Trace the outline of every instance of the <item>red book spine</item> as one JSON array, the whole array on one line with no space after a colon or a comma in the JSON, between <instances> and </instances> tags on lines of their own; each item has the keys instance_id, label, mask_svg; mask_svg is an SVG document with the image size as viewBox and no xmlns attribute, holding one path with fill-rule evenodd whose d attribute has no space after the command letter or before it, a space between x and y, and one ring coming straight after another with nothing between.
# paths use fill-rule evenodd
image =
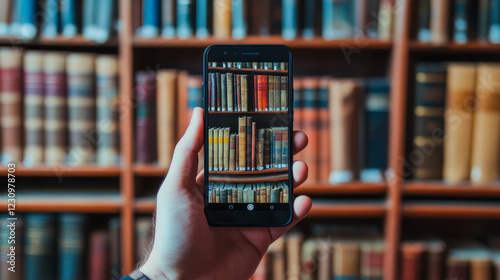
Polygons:
<instances>
[{"instance_id":1,"label":"red book spine","mask_svg":"<svg viewBox=\"0 0 500 280\"><path fill-rule=\"evenodd\" d=\"M264 111L268 111L269 109L269 101L268 82L268 76L266 75L262 75L262 84L263 99L264 97L263 104L263 109Z\"/></svg>"},{"instance_id":2,"label":"red book spine","mask_svg":"<svg viewBox=\"0 0 500 280\"><path fill-rule=\"evenodd\" d=\"M136 162L141 163L150 163L154 162L156 158L156 154L155 111L156 81L156 77L150 73L146 72L138 72L136 76L137 85L136 92L137 111L136 114Z\"/></svg>"},{"instance_id":3,"label":"red book spine","mask_svg":"<svg viewBox=\"0 0 500 280\"><path fill-rule=\"evenodd\" d=\"M89 272L88 279L102 280L109 279L109 269L108 257L109 253L108 248L109 244L107 236L107 231L101 230L91 232L90 237L89 265Z\"/></svg>"},{"instance_id":4,"label":"red book spine","mask_svg":"<svg viewBox=\"0 0 500 280\"><path fill-rule=\"evenodd\" d=\"M331 153L330 150L330 139L329 122L328 101L329 85L330 79L327 77L323 77L319 82L319 93L317 105L318 119L317 128L318 126L318 146L322 150L318 154L318 162L319 172L318 176L320 181L327 182L329 177L330 169L330 161L329 157Z\"/></svg>"},{"instance_id":5,"label":"red book spine","mask_svg":"<svg viewBox=\"0 0 500 280\"><path fill-rule=\"evenodd\" d=\"M258 86L257 84L258 92L258 111L263 111L264 106L263 104L264 100L263 93L263 75L258 75L257 79L258 81Z\"/></svg>"},{"instance_id":6,"label":"red book spine","mask_svg":"<svg viewBox=\"0 0 500 280\"><path fill-rule=\"evenodd\" d=\"M258 111L258 79L258 75L255 75L253 76L254 80L253 88L254 90L254 111Z\"/></svg>"}]
</instances>

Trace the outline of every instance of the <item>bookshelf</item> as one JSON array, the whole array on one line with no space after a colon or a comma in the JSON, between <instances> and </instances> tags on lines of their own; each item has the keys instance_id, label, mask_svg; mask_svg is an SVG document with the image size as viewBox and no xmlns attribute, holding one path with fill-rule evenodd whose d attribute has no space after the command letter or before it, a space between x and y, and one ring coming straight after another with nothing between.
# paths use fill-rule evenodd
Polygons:
<instances>
[{"instance_id":1,"label":"bookshelf","mask_svg":"<svg viewBox=\"0 0 500 280\"><path fill-rule=\"evenodd\" d=\"M314 204L309 218L327 218L349 217L353 219L367 217L383 218L384 224L385 253L384 270L385 280L396 280L399 265L398 256L403 217L483 218L499 219L500 215L500 205L488 205L443 201L426 201L419 198L407 201L407 197L466 197L472 199L484 197L500 198L500 187L498 183L478 186L467 184L451 185L438 181L424 182L405 181L402 174L407 128L408 92L411 84L412 62L418 54L434 55L438 56L443 53L490 54L500 54L500 45L477 43L436 45L416 42L410 36L410 29L416 15L411 16L411 0L397 0L400 10L396 15L394 39L390 41L358 38L342 40L325 40L320 38L285 40L280 36L249 36L241 40L208 38L202 40L194 38L186 39L140 38L135 35L136 27L134 21L140 11L137 0L120 0L119 11L121 30L119 37L102 44L97 44L81 37L67 39L60 37L48 39L42 38L31 41L23 41L13 38L0 38L0 46L18 46L30 49L60 49L80 51L89 48L100 53L118 52L120 68L120 97L124 112L120 124L122 165L114 167L91 166L66 168L60 172L62 177L84 177L88 180L98 180L103 177L117 177L119 181L119 193L108 195L103 198L76 196L70 193L65 193L50 202L43 195L34 194L19 202L18 209L23 212L58 212L111 213L119 214L121 218L122 254L122 273L129 273L135 266L134 238L135 230L134 221L137 214L151 214L155 208L155 197L137 197L136 190L140 189L141 180L160 179L166 175L167 169L155 165L134 163L134 120L133 107L134 73L149 63L158 61L162 67L196 69L199 75L203 48L212 44L286 44L296 53L295 62L304 69L301 74L313 69L314 74L329 74L334 65L318 65L316 60L302 61L298 56L307 55L320 59L345 62L341 49L352 47L360 49L360 58L347 66L349 71L359 71L359 76L377 73L388 64L391 79L389 160L389 172L387 182L369 183L357 181L330 186L327 182L312 183L307 181L294 192L298 194L326 197L346 196L359 198L359 202L344 204L335 202ZM55 177L58 173L51 168L43 167L30 168L19 166L15 174L21 177ZM383 203L364 201L364 196L383 195ZM273 114L286 112L245 112L245 114ZM211 112L211 114L226 114L242 112ZM0 175L6 176L5 168L0 168ZM0 202L1 207L6 207L5 202ZM342 73L342 68L334 73Z\"/></svg>"}]
</instances>

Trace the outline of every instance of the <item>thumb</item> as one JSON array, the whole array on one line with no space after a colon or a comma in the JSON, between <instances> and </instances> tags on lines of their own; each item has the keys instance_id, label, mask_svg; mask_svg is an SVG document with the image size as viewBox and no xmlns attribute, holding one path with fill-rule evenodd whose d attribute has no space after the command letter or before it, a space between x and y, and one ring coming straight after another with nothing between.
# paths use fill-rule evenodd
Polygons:
<instances>
[{"instance_id":1,"label":"thumb","mask_svg":"<svg viewBox=\"0 0 500 280\"><path fill-rule=\"evenodd\" d=\"M188 186L195 182L198 168L198 154L202 147L204 138L203 131L203 109L199 108L194 108L190 123L185 133L176 145L171 165L165 181L174 186Z\"/></svg>"}]
</instances>

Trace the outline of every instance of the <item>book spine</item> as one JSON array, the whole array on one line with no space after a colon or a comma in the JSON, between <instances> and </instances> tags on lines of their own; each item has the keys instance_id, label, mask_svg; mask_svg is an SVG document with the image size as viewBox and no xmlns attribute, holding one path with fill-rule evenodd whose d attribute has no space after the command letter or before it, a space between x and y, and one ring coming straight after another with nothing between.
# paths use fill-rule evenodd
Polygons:
<instances>
[{"instance_id":1,"label":"book spine","mask_svg":"<svg viewBox=\"0 0 500 280\"><path fill-rule=\"evenodd\" d=\"M177 112L176 108L177 88L177 74L175 70L160 70L157 74L156 108L157 152L158 166L166 168L170 166L176 142L176 120Z\"/></svg>"},{"instance_id":2,"label":"book spine","mask_svg":"<svg viewBox=\"0 0 500 280\"><path fill-rule=\"evenodd\" d=\"M85 248L85 233L86 217L81 214L74 214L64 213L59 216L59 236L58 234L59 242L59 261L58 265L59 271L59 279L63 280L84 279L84 274L85 270L83 264L84 264Z\"/></svg>"},{"instance_id":3,"label":"book spine","mask_svg":"<svg viewBox=\"0 0 500 280\"><path fill-rule=\"evenodd\" d=\"M444 107L446 91L446 66L442 64L436 64L424 63L417 65L416 82L416 98L414 112L414 125L413 154L419 153L425 155L422 161L415 165L413 174L415 179L441 179L443 167L443 145L444 123ZM432 152L428 151L432 148Z\"/></svg>"},{"instance_id":4,"label":"book spine","mask_svg":"<svg viewBox=\"0 0 500 280\"><path fill-rule=\"evenodd\" d=\"M82 28L82 34L86 39L93 40L94 38L94 33L96 26L95 18L94 16L97 10L97 6L98 2L97 0L85 0L87 1L83 1L83 7Z\"/></svg>"},{"instance_id":5,"label":"book spine","mask_svg":"<svg viewBox=\"0 0 500 280\"><path fill-rule=\"evenodd\" d=\"M257 79L258 95L258 111L263 111L264 109L264 93L265 95L264 88L264 75L257 75Z\"/></svg>"},{"instance_id":6,"label":"book spine","mask_svg":"<svg viewBox=\"0 0 500 280\"><path fill-rule=\"evenodd\" d=\"M230 112L234 111L234 101L233 82L233 73L227 73L226 76L226 81L227 99L227 111L231 111Z\"/></svg>"},{"instance_id":7,"label":"book spine","mask_svg":"<svg viewBox=\"0 0 500 280\"><path fill-rule=\"evenodd\" d=\"M231 0L214 0L213 3L213 34L215 38L227 38L231 37Z\"/></svg>"},{"instance_id":8,"label":"book spine","mask_svg":"<svg viewBox=\"0 0 500 280\"><path fill-rule=\"evenodd\" d=\"M219 137L219 133L220 129L219 128L215 128L214 131L214 140L213 144L214 148L213 152L214 166L214 171L220 171L219 166L219 142L220 138Z\"/></svg>"},{"instance_id":9,"label":"book spine","mask_svg":"<svg viewBox=\"0 0 500 280\"><path fill-rule=\"evenodd\" d=\"M380 40L389 40L393 38L394 29L395 15L394 9L395 3L393 0L380 0L380 3L378 17L378 32Z\"/></svg>"},{"instance_id":10,"label":"book spine","mask_svg":"<svg viewBox=\"0 0 500 280\"><path fill-rule=\"evenodd\" d=\"M231 171L235 171L236 169L236 136L235 134L231 134L230 136L229 151L229 170Z\"/></svg>"},{"instance_id":11,"label":"book spine","mask_svg":"<svg viewBox=\"0 0 500 280\"><path fill-rule=\"evenodd\" d=\"M226 74L221 74L221 111L228 111L227 96L228 92L227 91L227 85Z\"/></svg>"},{"instance_id":12,"label":"book spine","mask_svg":"<svg viewBox=\"0 0 500 280\"><path fill-rule=\"evenodd\" d=\"M191 18L193 1L177 0L177 36L180 38L187 38L191 37L193 33L192 22Z\"/></svg>"},{"instance_id":13,"label":"book spine","mask_svg":"<svg viewBox=\"0 0 500 280\"><path fill-rule=\"evenodd\" d=\"M49 37L50 38L55 37L58 33L59 19L58 15L60 11L59 10L58 0L48 0L46 1L45 2L44 11L45 13L43 26L41 34L45 37Z\"/></svg>"},{"instance_id":14,"label":"book spine","mask_svg":"<svg viewBox=\"0 0 500 280\"><path fill-rule=\"evenodd\" d=\"M114 217L108 221L109 248L110 252L109 256L110 258L110 262L111 276L114 277L114 275L121 275L121 242L120 244L121 236L120 231L121 227L120 218L118 217Z\"/></svg>"},{"instance_id":15,"label":"book spine","mask_svg":"<svg viewBox=\"0 0 500 280\"><path fill-rule=\"evenodd\" d=\"M305 5L304 18L304 27L302 31L302 37L305 38L313 38L315 32L314 28L316 7L316 0L309 0L311 1L306 1Z\"/></svg>"},{"instance_id":16,"label":"book spine","mask_svg":"<svg viewBox=\"0 0 500 280\"><path fill-rule=\"evenodd\" d=\"M102 55L97 57L96 62L97 86L96 84L97 96L97 136L98 140L97 153L97 164L106 166L119 164L120 153L119 150L120 141L119 130L119 107L118 72L119 70L117 57L113 56Z\"/></svg>"},{"instance_id":17,"label":"book spine","mask_svg":"<svg viewBox=\"0 0 500 280\"><path fill-rule=\"evenodd\" d=\"M162 0L161 7L161 31L162 37L167 38L174 38L176 33L175 26L175 11L176 11L174 6L175 0ZM202 6L205 1L200 0L198 5ZM202 22L202 18L198 17L200 23ZM205 20L206 22L206 15Z\"/></svg>"},{"instance_id":18,"label":"book spine","mask_svg":"<svg viewBox=\"0 0 500 280\"><path fill-rule=\"evenodd\" d=\"M224 169L224 128L220 128L219 130L218 139L218 163L219 171L223 171Z\"/></svg>"},{"instance_id":19,"label":"book spine","mask_svg":"<svg viewBox=\"0 0 500 280\"><path fill-rule=\"evenodd\" d=\"M14 228L8 214L5 212L0 215L0 279L4 280L19 280L24 279L23 274L24 258L23 254L24 248L24 217L19 214L16 215L17 219L15 222L15 238L16 242L11 241L11 233ZM13 254L10 246L15 246L15 261L16 263L15 272L9 271L11 258Z\"/></svg>"},{"instance_id":20,"label":"book spine","mask_svg":"<svg viewBox=\"0 0 500 280\"><path fill-rule=\"evenodd\" d=\"M281 111L281 106L282 102L281 97L281 77L279 76L274 76L274 78L273 79L269 79L269 83L270 85L273 84L274 90L274 111Z\"/></svg>"},{"instance_id":21,"label":"book spine","mask_svg":"<svg viewBox=\"0 0 500 280\"><path fill-rule=\"evenodd\" d=\"M209 135L208 144L209 142L208 151L208 155L209 171L215 170L214 169L214 128L209 128Z\"/></svg>"},{"instance_id":22,"label":"book spine","mask_svg":"<svg viewBox=\"0 0 500 280\"><path fill-rule=\"evenodd\" d=\"M22 160L22 110L21 95L22 97L22 85L21 81L22 77L22 52L9 48L0 48L0 99L1 125L2 161L4 165L14 162L20 163Z\"/></svg>"},{"instance_id":23,"label":"book spine","mask_svg":"<svg viewBox=\"0 0 500 280\"><path fill-rule=\"evenodd\" d=\"M247 112L248 110L248 84L247 80L248 76L246 75L241 75L241 111Z\"/></svg>"},{"instance_id":24,"label":"book spine","mask_svg":"<svg viewBox=\"0 0 500 280\"><path fill-rule=\"evenodd\" d=\"M221 83L221 74L219 73L215 73L216 78L215 83L216 81L216 101L217 111L222 111L222 100Z\"/></svg>"},{"instance_id":25,"label":"book spine","mask_svg":"<svg viewBox=\"0 0 500 280\"><path fill-rule=\"evenodd\" d=\"M289 154L288 156L289 151L288 128L287 129L286 127L282 129L282 138L281 157L281 167L283 168L287 168L288 166L288 162Z\"/></svg>"},{"instance_id":26,"label":"book spine","mask_svg":"<svg viewBox=\"0 0 500 280\"><path fill-rule=\"evenodd\" d=\"M453 18L454 24L453 37L455 42L460 43L465 43L470 40L469 32L470 28L469 23L470 25L468 14L468 10L470 10L468 0L456 0L454 6L454 20Z\"/></svg>"},{"instance_id":27,"label":"book spine","mask_svg":"<svg viewBox=\"0 0 500 280\"><path fill-rule=\"evenodd\" d=\"M431 10L430 5L430 1L432 0L422 0L424 1L419 1L418 12L418 32L417 37L419 41L424 42L429 42L431 38L430 23Z\"/></svg>"},{"instance_id":28,"label":"book spine","mask_svg":"<svg viewBox=\"0 0 500 280\"><path fill-rule=\"evenodd\" d=\"M250 172L252 165L252 138L253 140L252 133L252 121L253 117L249 116L247 117L246 118L246 170Z\"/></svg>"},{"instance_id":29,"label":"book spine","mask_svg":"<svg viewBox=\"0 0 500 280\"><path fill-rule=\"evenodd\" d=\"M144 261L149 253L149 247L151 242L153 225L152 217L138 217L135 224L136 238L135 237L136 244L135 248L136 252L136 262ZM212 187L210 184L210 188Z\"/></svg>"},{"instance_id":30,"label":"book spine","mask_svg":"<svg viewBox=\"0 0 500 280\"><path fill-rule=\"evenodd\" d=\"M444 116L445 120L444 124L446 133L444 140L443 179L450 183L456 183L469 179L470 170L473 114L472 108L467 104L473 100L475 91L476 81L476 67L474 64L450 63L448 67L447 83L446 104ZM460 122L455 121L460 118Z\"/></svg>"},{"instance_id":31,"label":"book spine","mask_svg":"<svg viewBox=\"0 0 500 280\"><path fill-rule=\"evenodd\" d=\"M448 30L449 2L447 1L435 0L431 0L431 41L434 43L443 44L448 42Z\"/></svg>"},{"instance_id":32,"label":"book spine","mask_svg":"<svg viewBox=\"0 0 500 280\"><path fill-rule=\"evenodd\" d=\"M246 37L247 30L246 23L246 12L245 14L246 1L244 0L232 0L232 37L235 39L241 39L245 37Z\"/></svg>"},{"instance_id":33,"label":"book spine","mask_svg":"<svg viewBox=\"0 0 500 280\"><path fill-rule=\"evenodd\" d=\"M247 130L247 126L246 128L247 122L246 117L239 117L239 170L241 171L245 171L246 169L246 153L247 145L246 140L247 140L246 136Z\"/></svg>"},{"instance_id":34,"label":"book spine","mask_svg":"<svg viewBox=\"0 0 500 280\"><path fill-rule=\"evenodd\" d=\"M351 37L352 35L353 26L354 22L352 18L353 14L354 14L352 5L352 1L333 1L323 0L323 37L326 39L335 39Z\"/></svg>"},{"instance_id":35,"label":"book spine","mask_svg":"<svg viewBox=\"0 0 500 280\"><path fill-rule=\"evenodd\" d=\"M264 36L270 35L271 6L271 1L265 0L252 0L253 5L249 5L250 11L250 18L249 16L250 24L250 34L254 34Z\"/></svg>"},{"instance_id":36,"label":"book spine","mask_svg":"<svg viewBox=\"0 0 500 280\"><path fill-rule=\"evenodd\" d=\"M283 76L280 78L281 82L280 85L281 95L280 99L281 105L281 111L289 110L288 109L288 76Z\"/></svg>"},{"instance_id":37,"label":"book spine","mask_svg":"<svg viewBox=\"0 0 500 280\"><path fill-rule=\"evenodd\" d=\"M320 181L327 182L330 170L330 166L329 157L331 153L330 148L329 118L328 105L328 99L330 78L325 77L319 80L319 83L317 109L318 111L318 147L321 147L321 152L318 153L318 178Z\"/></svg>"},{"instance_id":38,"label":"book spine","mask_svg":"<svg viewBox=\"0 0 500 280\"><path fill-rule=\"evenodd\" d=\"M254 96L253 97L254 101L253 106L253 111L257 112L258 110L258 101L259 103L258 95L258 75L253 75L253 92Z\"/></svg>"},{"instance_id":39,"label":"book spine","mask_svg":"<svg viewBox=\"0 0 500 280\"><path fill-rule=\"evenodd\" d=\"M277 168L282 168L282 158L281 160L282 152L282 146L283 134L281 129L280 128L276 128L278 129L275 129L275 147L274 151L275 163L274 167Z\"/></svg>"},{"instance_id":40,"label":"book spine","mask_svg":"<svg viewBox=\"0 0 500 280\"><path fill-rule=\"evenodd\" d=\"M489 41L492 43L500 43L500 0L491 0L490 3L490 9L489 30Z\"/></svg>"},{"instance_id":41,"label":"book spine","mask_svg":"<svg viewBox=\"0 0 500 280\"><path fill-rule=\"evenodd\" d=\"M275 132L273 128L270 128L269 130L270 142L269 144L270 148L270 157L269 168L276 168L276 163L275 146L275 140L276 142L275 136L276 138Z\"/></svg>"},{"instance_id":42,"label":"book spine","mask_svg":"<svg viewBox=\"0 0 500 280\"><path fill-rule=\"evenodd\" d=\"M450 257L449 257L447 261L447 266L446 268L447 272L446 279L468 280L469 278L469 260L461 259Z\"/></svg>"},{"instance_id":43,"label":"book spine","mask_svg":"<svg viewBox=\"0 0 500 280\"><path fill-rule=\"evenodd\" d=\"M96 18L97 16L96 23L96 28L94 32L95 33L94 37L94 41L98 43L102 43L106 42L109 38L112 30L116 30L114 25L116 23L115 20L116 2L111 0L107 1L99 1L97 9ZM159 18L159 11L158 16Z\"/></svg>"},{"instance_id":44,"label":"book spine","mask_svg":"<svg viewBox=\"0 0 500 280\"><path fill-rule=\"evenodd\" d=\"M269 111L275 111L275 86L274 79L275 81L275 76L269 75L268 78L268 87L269 105Z\"/></svg>"},{"instance_id":45,"label":"book spine","mask_svg":"<svg viewBox=\"0 0 500 280\"><path fill-rule=\"evenodd\" d=\"M209 73L210 79L210 91L209 95L210 101L210 111L216 111L217 101L216 95L217 91L216 74L214 73Z\"/></svg>"},{"instance_id":46,"label":"book spine","mask_svg":"<svg viewBox=\"0 0 500 280\"><path fill-rule=\"evenodd\" d=\"M471 171L470 175L472 183L487 183L496 181L499 177L500 164L498 155L500 154L500 131L490 129L500 124L500 84L498 80L500 76L500 64L494 63L480 63L477 68L476 89L476 111L474 115L473 120Z\"/></svg>"},{"instance_id":47,"label":"book spine","mask_svg":"<svg viewBox=\"0 0 500 280\"><path fill-rule=\"evenodd\" d=\"M229 152L230 146L229 148L230 142L229 144L230 140L230 128L224 128L224 136L223 141L224 145L223 150L224 148L223 157L223 166L225 171L229 170L229 156L230 150Z\"/></svg>"},{"instance_id":48,"label":"book spine","mask_svg":"<svg viewBox=\"0 0 500 280\"><path fill-rule=\"evenodd\" d=\"M302 233L298 232L289 233L286 239L286 265L287 269L286 273L287 279L300 279L301 269L300 255L303 238Z\"/></svg>"},{"instance_id":49,"label":"book spine","mask_svg":"<svg viewBox=\"0 0 500 280\"><path fill-rule=\"evenodd\" d=\"M207 0L198 0L196 3L196 36L201 39L202 38L207 38L209 34L207 25L208 9L208 5Z\"/></svg>"},{"instance_id":50,"label":"book spine","mask_svg":"<svg viewBox=\"0 0 500 280\"><path fill-rule=\"evenodd\" d=\"M36 51L27 51L24 56L24 122L25 134L24 165L29 166L38 165L42 163L44 159L44 145L43 140L44 136L43 121L44 117L43 94L43 53Z\"/></svg>"},{"instance_id":51,"label":"book spine","mask_svg":"<svg viewBox=\"0 0 500 280\"><path fill-rule=\"evenodd\" d=\"M29 280L35 280L40 278L40 275L47 279L56 279L56 254L55 250L56 246L55 225L55 216L51 214L31 213L26 216L26 230L24 244L24 279Z\"/></svg>"},{"instance_id":52,"label":"book spine","mask_svg":"<svg viewBox=\"0 0 500 280\"><path fill-rule=\"evenodd\" d=\"M269 129L265 129L264 144L264 163L265 169L269 169L271 164L270 158L271 156L271 145L270 140L271 134Z\"/></svg>"},{"instance_id":53,"label":"book spine","mask_svg":"<svg viewBox=\"0 0 500 280\"><path fill-rule=\"evenodd\" d=\"M489 36L489 26L490 18L488 14L490 10L489 3L490 5L490 0L478 0L478 4L477 25L477 40L484 43L488 42Z\"/></svg>"},{"instance_id":54,"label":"book spine","mask_svg":"<svg viewBox=\"0 0 500 280\"><path fill-rule=\"evenodd\" d=\"M0 9L0 36L5 36L9 34L9 29L11 22L12 5L12 1L10 0L3 0L0 4L0 5L3 9Z\"/></svg>"},{"instance_id":55,"label":"book spine","mask_svg":"<svg viewBox=\"0 0 500 280\"><path fill-rule=\"evenodd\" d=\"M18 16L16 14L16 19L12 28L12 34L16 36L25 40L30 40L34 38L37 34L38 30L37 29L37 25L35 21L37 19L36 15L37 9L37 0L25 0L23 1L19 1L19 5L18 7L19 11Z\"/></svg>"},{"instance_id":56,"label":"book spine","mask_svg":"<svg viewBox=\"0 0 500 280\"><path fill-rule=\"evenodd\" d=\"M43 76L44 86L44 125L45 163L49 165L64 164L66 153L66 87L65 64L65 53L53 53L47 53L43 56L44 78Z\"/></svg>"},{"instance_id":57,"label":"book spine","mask_svg":"<svg viewBox=\"0 0 500 280\"><path fill-rule=\"evenodd\" d=\"M263 129L259 129L258 132L257 146L256 165L256 169L259 170L263 170L264 168L264 140L265 130Z\"/></svg>"},{"instance_id":58,"label":"book spine","mask_svg":"<svg viewBox=\"0 0 500 280\"><path fill-rule=\"evenodd\" d=\"M303 81L303 109L302 113L303 117L302 129L308 137L308 147L304 150L303 157L304 161L308 163L309 172L308 173L309 179L317 182L319 173L318 170L318 158L320 153L318 144L319 142L317 124L319 116L319 111L317 110L318 94L318 80L313 78L305 78Z\"/></svg>"},{"instance_id":59,"label":"book spine","mask_svg":"<svg viewBox=\"0 0 500 280\"><path fill-rule=\"evenodd\" d=\"M241 75L236 75L236 81L235 81L237 97L237 104L236 102L237 111L243 111L242 108L242 96L241 79Z\"/></svg>"},{"instance_id":60,"label":"book spine","mask_svg":"<svg viewBox=\"0 0 500 280\"><path fill-rule=\"evenodd\" d=\"M252 134L251 152L251 170L254 171L256 167L256 154L255 156L256 148L256 122L252 122L252 129L251 136Z\"/></svg>"},{"instance_id":61,"label":"book spine","mask_svg":"<svg viewBox=\"0 0 500 280\"><path fill-rule=\"evenodd\" d=\"M236 170L240 170L239 167L239 153L240 155L239 148L239 136L240 135L236 134L235 141L235 162Z\"/></svg>"},{"instance_id":62,"label":"book spine","mask_svg":"<svg viewBox=\"0 0 500 280\"><path fill-rule=\"evenodd\" d=\"M284 0L282 4L282 37L288 40L293 39L297 36L297 0Z\"/></svg>"},{"instance_id":63,"label":"book spine","mask_svg":"<svg viewBox=\"0 0 500 280\"><path fill-rule=\"evenodd\" d=\"M156 79L156 75L148 72L136 72L136 82L135 97L137 104L135 126L135 143L136 147L135 156L135 161L138 163L153 163L156 159L156 144L155 119L154 121L155 111Z\"/></svg>"},{"instance_id":64,"label":"book spine","mask_svg":"<svg viewBox=\"0 0 500 280\"><path fill-rule=\"evenodd\" d=\"M301 131L303 128L303 103L302 96L303 98L302 87L302 79L296 79L294 80L293 89L293 119L294 117L293 126L293 130L297 130ZM294 160L303 160L303 152L302 152L295 155L294 156ZM327 144L330 145L330 143Z\"/></svg>"},{"instance_id":65,"label":"book spine","mask_svg":"<svg viewBox=\"0 0 500 280\"><path fill-rule=\"evenodd\" d=\"M403 243L401 247L401 259L402 257L401 266L401 275L400 280L416 280L421 279L422 271L422 262L423 250L424 250L422 245L417 243Z\"/></svg>"},{"instance_id":66,"label":"book spine","mask_svg":"<svg viewBox=\"0 0 500 280\"><path fill-rule=\"evenodd\" d=\"M63 37L73 37L77 35L78 29L77 0L61 0L61 14L62 32Z\"/></svg>"},{"instance_id":67,"label":"book spine","mask_svg":"<svg viewBox=\"0 0 500 280\"><path fill-rule=\"evenodd\" d=\"M141 29L140 35L145 38L153 38L159 36L160 26L160 11L161 13L160 4L160 0L143 0L143 8L142 10L143 14L142 18L143 22Z\"/></svg>"},{"instance_id":68,"label":"book spine","mask_svg":"<svg viewBox=\"0 0 500 280\"><path fill-rule=\"evenodd\" d=\"M357 152L359 146L358 142L359 120L359 99L360 93L359 82L356 80L333 80L330 84L329 102L330 124L331 128L330 131L331 151L332 155L330 156L331 164L330 183L336 183L350 181L356 178L359 167Z\"/></svg>"}]
</instances>

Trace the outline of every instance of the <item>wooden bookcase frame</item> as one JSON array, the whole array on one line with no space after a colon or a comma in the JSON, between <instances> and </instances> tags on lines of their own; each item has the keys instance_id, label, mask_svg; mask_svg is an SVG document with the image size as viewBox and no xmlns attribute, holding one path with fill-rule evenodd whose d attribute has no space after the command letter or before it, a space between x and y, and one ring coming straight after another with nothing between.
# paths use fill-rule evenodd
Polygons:
<instances>
[{"instance_id":1,"label":"wooden bookcase frame","mask_svg":"<svg viewBox=\"0 0 500 280\"><path fill-rule=\"evenodd\" d=\"M30 42L19 43L19 46L29 48L42 46L43 49L71 47L99 49L117 48L120 66L120 96L122 112L120 122L122 166L105 168L89 166L69 170L62 176L74 176L95 178L106 177L120 177L120 198L97 204L92 201L76 199L65 204L65 208L36 199L17 205L17 210L27 212L51 212L68 211L88 213L115 213L121 215L122 270L123 274L128 273L135 268L134 238L135 234L134 220L136 214L152 213L155 208L155 201L135 197L136 177L160 177L165 175L168 170L149 164L134 165L133 125L134 48L168 48L173 55L178 48L200 48L215 43L239 43L243 44L278 43L313 52L317 50L337 50L347 45L362 45L369 49L385 49L390 51L391 84L389 158L389 174L386 183L349 182L332 186L326 183L314 184L306 184L295 191L298 194L323 195L357 195L378 194L386 196L386 204L363 203L355 204L324 204L314 205L310 217L378 217L385 218L384 238L386 243L384 267L385 280L396 280L402 216L417 217L500 217L500 207L488 206L473 206L465 207L458 205L447 206L436 204L413 203L406 205L402 200L402 195L420 195L463 196L467 195L500 197L500 186L496 183L472 188L467 184L449 186L441 182L405 182L403 176L403 168L405 152L407 96L409 75L409 61L413 50L430 52L437 51L500 52L500 45L472 43L460 45L456 44L436 45L412 42L410 38L411 18L411 0L396 0L394 42L366 39L328 40L317 38L307 40L299 38L294 40L287 41L278 36L262 37L252 35L240 40L210 38L201 40L195 38L185 39L144 39L134 36L138 16L133 13L140 13L140 0L119 0L119 15L121 22L121 30L118 39L102 44L94 44L81 37L70 39L59 38L49 39L40 39ZM54 176L54 170L46 167L24 168L20 167L17 171L17 176L46 177ZM0 46L12 46L12 38L0 38ZM182 94L187 95L187 87L178 88ZM0 207L6 207L6 202L0 202ZM6 175L5 168L0 173Z\"/></svg>"}]
</instances>

